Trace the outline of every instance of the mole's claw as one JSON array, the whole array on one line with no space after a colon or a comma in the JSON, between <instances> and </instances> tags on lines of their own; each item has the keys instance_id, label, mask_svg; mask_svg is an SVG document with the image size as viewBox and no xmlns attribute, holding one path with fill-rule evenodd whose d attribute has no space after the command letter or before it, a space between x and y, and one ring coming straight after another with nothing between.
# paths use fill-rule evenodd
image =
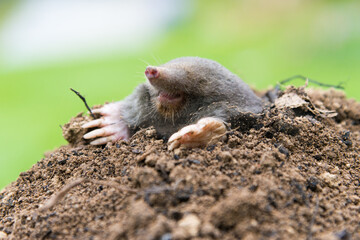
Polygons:
<instances>
[{"instance_id":1,"label":"mole's claw","mask_svg":"<svg viewBox=\"0 0 360 240\"><path fill-rule=\"evenodd\" d=\"M103 107L102 108L92 109L92 113L95 114L102 114L103 116L104 112Z\"/></svg>"},{"instance_id":2,"label":"mole's claw","mask_svg":"<svg viewBox=\"0 0 360 240\"><path fill-rule=\"evenodd\" d=\"M180 147L181 143L180 142L176 140L175 142L174 140L170 142L169 140L169 142L168 150L170 150L170 151L176 148Z\"/></svg>"},{"instance_id":3,"label":"mole's claw","mask_svg":"<svg viewBox=\"0 0 360 240\"><path fill-rule=\"evenodd\" d=\"M107 127L105 127L103 128L97 129L92 131L88 133L83 136L84 139L90 139L98 137L108 136L114 134L114 132L111 128Z\"/></svg>"},{"instance_id":4,"label":"mole's claw","mask_svg":"<svg viewBox=\"0 0 360 240\"><path fill-rule=\"evenodd\" d=\"M121 111L121 107L123 103L121 101L119 102L109 103L100 108L93 110L93 113L97 113L102 115L102 117L98 119L93 120L82 125L82 128L88 129L91 128L98 128L87 133L82 137L85 139L95 139L89 144L94 145L102 145L106 143L111 141L115 141L121 139L127 140L130 136L129 128L125 121L122 120Z\"/></svg>"},{"instance_id":5,"label":"mole's claw","mask_svg":"<svg viewBox=\"0 0 360 240\"><path fill-rule=\"evenodd\" d=\"M212 140L221 137L226 131L224 123L219 119L209 117L198 120L197 124L193 124L185 127L180 130L172 135L169 139L168 143L169 145L168 150L172 150L182 145L188 147L195 147L204 146L208 144Z\"/></svg>"},{"instance_id":6,"label":"mole's claw","mask_svg":"<svg viewBox=\"0 0 360 240\"><path fill-rule=\"evenodd\" d=\"M89 143L92 145L102 145L107 143L108 142L114 141L116 140L116 136L114 135L110 135L112 136L103 137L95 140Z\"/></svg>"},{"instance_id":7,"label":"mole's claw","mask_svg":"<svg viewBox=\"0 0 360 240\"><path fill-rule=\"evenodd\" d=\"M82 125L82 128L87 128L100 127L105 125L104 122L105 122L104 119L100 118L101 119L97 119L86 123Z\"/></svg>"}]
</instances>

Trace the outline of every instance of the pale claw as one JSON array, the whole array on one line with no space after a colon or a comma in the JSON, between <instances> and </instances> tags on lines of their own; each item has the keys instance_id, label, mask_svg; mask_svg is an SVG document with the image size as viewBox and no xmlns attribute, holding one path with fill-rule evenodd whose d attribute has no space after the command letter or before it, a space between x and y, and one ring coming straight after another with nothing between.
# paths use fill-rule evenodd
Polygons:
<instances>
[{"instance_id":1,"label":"pale claw","mask_svg":"<svg viewBox=\"0 0 360 240\"><path fill-rule=\"evenodd\" d=\"M90 142L91 145L102 145L107 143L108 142L114 142L121 139L126 140L128 140L130 135L128 127L122 120L118 120L119 122L115 124L99 129L97 129L84 135L84 139L89 139L97 137L102 137L94 140L95 141Z\"/></svg>"},{"instance_id":2,"label":"pale claw","mask_svg":"<svg viewBox=\"0 0 360 240\"><path fill-rule=\"evenodd\" d=\"M99 118L99 119L94 120L87 123L83 124L82 128L91 128L104 126L104 120L103 118Z\"/></svg>"},{"instance_id":3,"label":"pale claw","mask_svg":"<svg viewBox=\"0 0 360 240\"><path fill-rule=\"evenodd\" d=\"M90 128L99 127L99 129L96 129L88 133L83 136L84 139L92 139L97 138L89 144L94 145L102 145L108 142L115 141L121 139L128 140L130 135L128 127L126 123L122 120L120 111L122 102L117 102L111 103L105 105L101 108L93 110L93 113L97 113L103 115L103 117L94 120L84 124L81 128Z\"/></svg>"},{"instance_id":4,"label":"pale claw","mask_svg":"<svg viewBox=\"0 0 360 240\"><path fill-rule=\"evenodd\" d=\"M112 136L104 137L100 138L95 140L89 143L92 145L102 145L108 143L106 142L116 141L117 139L114 135L110 135Z\"/></svg>"},{"instance_id":5,"label":"pale claw","mask_svg":"<svg viewBox=\"0 0 360 240\"><path fill-rule=\"evenodd\" d=\"M188 147L195 147L204 146L209 143L212 139L217 138L221 136L226 132L226 128L224 122L219 119L210 117L200 119L196 124L190 125L183 128L171 136L168 142L169 145L168 150L172 150L182 145Z\"/></svg>"},{"instance_id":6,"label":"pale claw","mask_svg":"<svg viewBox=\"0 0 360 240\"><path fill-rule=\"evenodd\" d=\"M96 114L100 114L104 115L103 112L104 112L103 108L105 107L105 104L102 108L92 109L92 113Z\"/></svg>"},{"instance_id":7,"label":"pale claw","mask_svg":"<svg viewBox=\"0 0 360 240\"><path fill-rule=\"evenodd\" d=\"M111 126L109 126L94 130L88 133L83 136L84 139L89 139L98 137L107 136L111 135L115 133L117 128L110 125Z\"/></svg>"}]
</instances>

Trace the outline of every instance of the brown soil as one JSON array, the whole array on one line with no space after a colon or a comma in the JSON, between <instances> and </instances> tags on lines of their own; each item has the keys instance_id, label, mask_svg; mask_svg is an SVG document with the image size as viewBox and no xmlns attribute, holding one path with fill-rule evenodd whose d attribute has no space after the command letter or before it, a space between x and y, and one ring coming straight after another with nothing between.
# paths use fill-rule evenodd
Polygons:
<instances>
[{"instance_id":1,"label":"brown soil","mask_svg":"<svg viewBox=\"0 0 360 240\"><path fill-rule=\"evenodd\" d=\"M264 114L257 116L250 115L239 118L239 129L227 132L227 139L202 149L180 149L170 152L163 140L156 139L156 131L150 128L139 131L129 142L122 141L102 147L87 146L81 139L82 133L78 125L87 118L80 115L64 126L64 134L72 144L49 153L29 170L20 174L19 178L0 193L0 239L219 239L360 239L360 148L360 103L346 99L343 93L332 90L326 91L297 89L289 87L276 102L267 108Z\"/></svg>"}]
</instances>

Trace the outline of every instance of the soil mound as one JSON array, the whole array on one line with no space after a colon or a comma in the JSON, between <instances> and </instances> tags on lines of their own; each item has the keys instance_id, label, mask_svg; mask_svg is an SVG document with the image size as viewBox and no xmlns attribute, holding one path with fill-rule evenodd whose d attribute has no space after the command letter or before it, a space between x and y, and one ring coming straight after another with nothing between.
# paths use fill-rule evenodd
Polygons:
<instances>
[{"instance_id":1,"label":"soil mound","mask_svg":"<svg viewBox=\"0 0 360 240\"><path fill-rule=\"evenodd\" d=\"M129 142L121 141L101 147L88 146L81 138L83 134L78 127L87 117L77 116L64 126L64 134L70 143L48 154L29 170L20 174L19 178L0 192L0 239L233 239L360 239L360 103L346 99L343 93L334 90L324 91L290 87L260 115L239 116L237 129L227 132L226 140L204 148L168 150L164 140L156 138L156 131L151 128L142 130L135 134Z\"/></svg>"}]
</instances>

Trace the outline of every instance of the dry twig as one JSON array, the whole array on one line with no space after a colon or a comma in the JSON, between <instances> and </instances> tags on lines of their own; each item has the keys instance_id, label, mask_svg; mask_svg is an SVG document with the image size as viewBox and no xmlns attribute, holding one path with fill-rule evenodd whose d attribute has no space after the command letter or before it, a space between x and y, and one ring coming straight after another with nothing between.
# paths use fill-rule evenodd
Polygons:
<instances>
[{"instance_id":1,"label":"dry twig","mask_svg":"<svg viewBox=\"0 0 360 240\"><path fill-rule=\"evenodd\" d=\"M334 85L322 83L312 79L306 77L302 75L296 75L289 78L282 80L279 84L281 85L298 78L303 80L306 81L316 84L319 86L326 87L332 87L338 89L344 89L343 85L342 87L343 82L341 82L337 85Z\"/></svg>"},{"instance_id":2,"label":"dry twig","mask_svg":"<svg viewBox=\"0 0 360 240\"><path fill-rule=\"evenodd\" d=\"M85 98L78 92L75 90L71 88L69 89L74 92L78 97L79 95L79 97L84 103L86 107L90 113L91 116L95 119L95 118L94 114L93 114L91 109L88 105Z\"/></svg>"}]
</instances>

